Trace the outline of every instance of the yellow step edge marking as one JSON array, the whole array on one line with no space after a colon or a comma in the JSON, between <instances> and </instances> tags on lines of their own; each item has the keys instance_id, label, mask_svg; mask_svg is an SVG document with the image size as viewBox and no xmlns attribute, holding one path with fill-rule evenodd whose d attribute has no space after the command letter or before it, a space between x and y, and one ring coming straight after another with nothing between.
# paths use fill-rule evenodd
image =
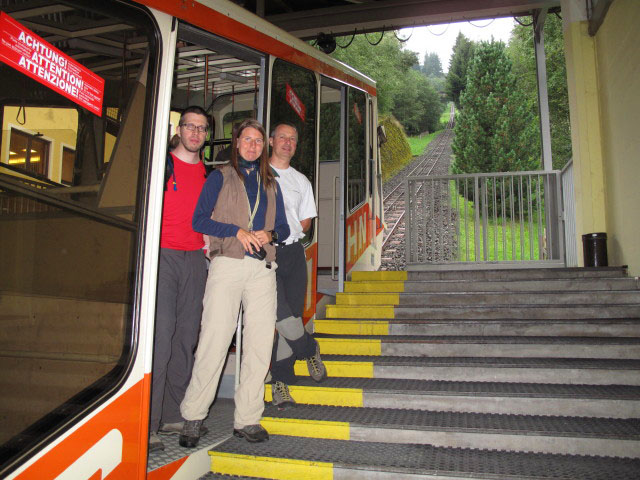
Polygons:
<instances>
[{"instance_id":1,"label":"yellow step edge marking","mask_svg":"<svg viewBox=\"0 0 640 480\"><path fill-rule=\"evenodd\" d=\"M283 480L333 480L333 463L317 462L293 459L254 456L220 452L210 451L212 472L216 473L252 477L269 478Z\"/></svg>"},{"instance_id":2,"label":"yellow step edge marking","mask_svg":"<svg viewBox=\"0 0 640 480\"><path fill-rule=\"evenodd\" d=\"M379 281L377 282L371 281L356 282L352 281L349 282L345 282L344 287L344 291L347 293L367 293L371 292L394 293L403 293L405 290L405 281Z\"/></svg>"},{"instance_id":3,"label":"yellow step edge marking","mask_svg":"<svg viewBox=\"0 0 640 480\"><path fill-rule=\"evenodd\" d=\"M393 306L363 306L341 305L326 305L326 316L329 318L344 318L353 319L360 318L367 319L371 318L376 319L391 319L395 318L395 310Z\"/></svg>"},{"instance_id":4,"label":"yellow step edge marking","mask_svg":"<svg viewBox=\"0 0 640 480\"><path fill-rule=\"evenodd\" d=\"M357 362L335 361L324 361L325 366L329 377L367 378L374 378L374 366L373 362ZM299 376L309 376L308 368L306 362L307 361L296 361L294 368L295 374Z\"/></svg>"},{"instance_id":5,"label":"yellow step edge marking","mask_svg":"<svg viewBox=\"0 0 640 480\"><path fill-rule=\"evenodd\" d=\"M364 405L363 398L363 389L340 388L299 386L293 385L289 387L291 395L297 403L301 404L362 407ZM271 384L265 385L265 401L272 402L272 397Z\"/></svg>"},{"instance_id":6,"label":"yellow step edge marking","mask_svg":"<svg viewBox=\"0 0 640 480\"><path fill-rule=\"evenodd\" d=\"M328 334L361 335L389 335L389 322L385 321L358 321L338 320L324 319L320 320L316 319L314 323L315 332Z\"/></svg>"},{"instance_id":7,"label":"yellow step edge marking","mask_svg":"<svg viewBox=\"0 0 640 480\"><path fill-rule=\"evenodd\" d=\"M406 271L356 271L351 273L351 281L405 281L408 279L408 275Z\"/></svg>"},{"instance_id":8,"label":"yellow step edge marking","mask_svg":"<svg viewBox=\"0 0 640 480\"><path fill-rule=\"evenodd\" d=\"M377 305L399 305L399 294L395 293L350 293L338 292L336 295L336 305L355 305L370 306Z\"/></svg>"},{"instance_id":9,"label":"yellow step edge marking","mask_svg":"<svg viewBox=\"0 0 640 480\"><path fill-rule=\"evenodd\" d=\"M381 339L358 339L329 338L319 337L316 339L320 346L320 350L323 354L346 355L372 355L381 356Z\"/></svg>"},{"instance_id":10,"label":"yellow step edge marking","mask_svg":"<svg viewBox=\"0 0 640 480\"><path fill-rule=\"evenodd\" d=\"M260 422L263 427L271 434L325 439L346 440L350 440L350 426L348 422L339 422L316 420L312 420L285 418L281 418L263 417Z\"/></svg>"}]
</instances>

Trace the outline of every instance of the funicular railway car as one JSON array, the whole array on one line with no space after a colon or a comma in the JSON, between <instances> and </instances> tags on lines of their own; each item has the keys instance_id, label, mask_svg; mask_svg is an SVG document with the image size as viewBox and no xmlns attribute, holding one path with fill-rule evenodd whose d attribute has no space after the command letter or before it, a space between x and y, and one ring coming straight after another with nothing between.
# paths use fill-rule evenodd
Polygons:
<instances>
[{"instance_id":1,"label":"funicular railway car","mask_svg":"<svg viewBox=\"0 0 640 480\"><path fill-rule=\"evenodd\" d=\"M0 479L130 479L146 477L150 385L164 168L169 139L175 128L180 110L189 105L203 106L211 116L211 128L203 154L205 163L214 164L218 152L229 144L233 123L250 116L269 126L284 120L296 124L300 137L293 165L310 178L320 213L305 241L309 280L304 319L313 319L324 291L338 289L351 270L374 270L379 266L382 222L375 83L232 3L220 0L63 1L1 0L0 113L2 120L0 160L0 364Z\"/></svg>"}]
</instances>

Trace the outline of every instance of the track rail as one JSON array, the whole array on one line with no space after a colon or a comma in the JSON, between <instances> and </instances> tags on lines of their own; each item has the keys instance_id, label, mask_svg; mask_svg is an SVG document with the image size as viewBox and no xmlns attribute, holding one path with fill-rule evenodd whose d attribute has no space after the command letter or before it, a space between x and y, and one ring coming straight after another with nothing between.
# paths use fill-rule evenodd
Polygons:
<instances>
[{"instance_id":1,"label":"track rail","mask_svg":"<svg viewBox=\"0 0 640 480\"><path fill-rule=\"evenodd\" d=\"M449 121L446 128L431 142L423 155L415 162L406 168L386 184L392 189L383 196L384 213L385 223L391 226L385 230L382 246L382 269L402 268L404 264L404 227L405 205L405 184L404 180L407 176L416 175L448 174L450 155L450 147L453 136L453 127L455 123L455 112L453 104L451 104L451 112Z\"/></svg>"}]
</instances>

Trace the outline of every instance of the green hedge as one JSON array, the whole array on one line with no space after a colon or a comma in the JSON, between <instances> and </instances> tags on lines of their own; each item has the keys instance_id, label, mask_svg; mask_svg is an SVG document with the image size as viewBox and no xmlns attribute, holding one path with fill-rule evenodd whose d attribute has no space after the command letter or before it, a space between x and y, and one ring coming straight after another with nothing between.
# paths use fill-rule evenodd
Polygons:
<instances>
[{"instance_id":1,"label":"green hedge","mask_svg":"<svg viewBox=\"0 0 640 480\"><path fill-rule=\"evenodd\" d=\"M393 176L412 160L412 152L403 128L397 120L392 116L380 117L380 125L384 126L386 134L387 140L381 147L380 151L381 155L382 173L383 182Z\"/></svg>"}]
</instances>

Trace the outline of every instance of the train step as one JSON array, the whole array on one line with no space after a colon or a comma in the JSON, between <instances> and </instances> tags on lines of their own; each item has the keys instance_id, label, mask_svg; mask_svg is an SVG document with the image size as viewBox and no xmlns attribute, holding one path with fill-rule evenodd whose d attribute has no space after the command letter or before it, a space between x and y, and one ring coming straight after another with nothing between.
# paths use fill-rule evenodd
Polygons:
<instances>
[{"instance_id":1,"label":"train step","mask_svg":"<svg viewBox=\"0 0 640 480\"><path fill-rule=\"evenodd\" d=\"M385 335L389 336L402 335L491 335L532 336L547 335L551 332L558 336L587 336L640 337L640 318L630 319L606 319L594 318L572 319L516 319L490 320L468 319L425 319L409 320L343 319L317 319L313 321L316 334L375 335Z\"/></svg>"},{"instance_id":2,"label":"train step","mask_svg":"<svg viewBox=\"0 0 640 480\"><path fill-rule=\"evenodd\" d=\"M329 377L433 380L476 381L525 382L587 384L602 385L613 384L640 385L640 360L579 358L521 357L422 357L388 356L334 355L322 355ZM298 376L308 376L307 362L296 362L295 371Z\"/></svg>"},{"instance_id":3,"label":"train step","mask_svg":"<svg viewBox=\"0 0 640 480\"><path fill-rule=\"evenodd\" d=\"M636 278L620 277L605 278L569 279L499 280L428 280L386 281L382 280L360 281L346 281L343 289L347 293L363 293L384 292L388 293L467 292L540 292L544 291L561 292L586 290L591 291L622 290L639 290L640 283Z\"/></svg>"},{"instance_id":4,"label":"train step","mask_svg":"<svg viewBox=\"0 0 640 480\"><path fill-rule=\"evenodd\" d=\"M261 424L273 435L281 435L354 441L417 444L428 444L441 447L486 448L547 453L640 457L640 419L625 419L519 415L505 415L399 409L343 407L299 404L283 411L272 405L266 407Z\"/></svg>"},{"instance_id":5,"label":"train step","mask_svg":"<svg viewBox=\"0 0 640 480\"><path fill-rule=\"evenodd\" d=\"M560 305L564 304L581 305L600 305L604 304L623 305L634 305L640 308L640 291L635 290L609 291L595 291L553 292L455 292L433 293L350 293L337 292L336 297L336 305L360 305L364 306L383 305L390 305L418 307L423 306L459 306L488 305L524 306L539 305Z\"/></svg>"},{"instance_id":6,"label":"train step","mask_svg":"<svg viewBox=\"0 0 640 480\"><path fill-rule=\"evenodd\" d=\"M330 377L319 385L307 377L300 377L297 384L289 386L292 397L299 403L305 404L362 407L399 408L484 413L544 415L551 413L562 416L585 416L627 418L640 418L640 386L617 384L563 384L518 382L421 380L417 379L335 378ZM272 400L271 385L265 385L265 399L268 403Z\"/></svg>"},{"instance_id":7,"label":"train step","mask_svg":"<svg viewBox=\"0 0 640 480\"><path fill-rule=\"evenodd\" d=\"M640 337L607 337L535 336L511 336L467 335L463 336L445 335L406 335L402 336L370 335L335 335L315 334L322 353L337 355L347 352L351 355L429 356L457 357L533 357L540 356L555 357L640 359Z\"/></svg>"},{"instance_id":8,"label":"train step","mask_svg":"<svg viewBox=\"0 0 640 480\"><path fill-rule=\"evenodd\" d=\"M521 305L517 306L505 305L446 306L386 306L326 305L326 318L377 319L427 319L431 318L444 319L513 319L517 318L540 319L562 319L603 318L640 318L640 305L571 305L567 304L550 306L542 305Z\"/></svg>"},{"instance_id":9,"label":"train step","mask_svg":"<svg viewBox=\"0 0 640 480\"><path fill-rule=\"evenodd\" d=\"M419 271L355 271L351 273L351 281L388 280L402 281L407 280L413 281L436 280L511 280L558 279L556 278L571 279L627 277L627 268L623 266L613 266L609 267L587 268L580 267L568 268L533 268L511 269L462 269Z\"/></svg>"},{"instance_id":10,"label":"train step","mask_svg":"<svg viewBox=\"0 0 640 480\"><path fill-rule=\"evenodd\" d=\"M552 454L442 447L429 445L333 440L273 435L267 442L251 444L236 438L231 438L210 451L212 471L218 473L250 476L254 473L263 477L275 479L313 479L346 478L355 480L435 478L439 479L482 478L520 479L543 478L551 479L586 478L597 480L626 480L637 479L637 473L640 469L640 460L632 458L616 458L600 456L572 456Z\"/></svg>"}]
</instances>

